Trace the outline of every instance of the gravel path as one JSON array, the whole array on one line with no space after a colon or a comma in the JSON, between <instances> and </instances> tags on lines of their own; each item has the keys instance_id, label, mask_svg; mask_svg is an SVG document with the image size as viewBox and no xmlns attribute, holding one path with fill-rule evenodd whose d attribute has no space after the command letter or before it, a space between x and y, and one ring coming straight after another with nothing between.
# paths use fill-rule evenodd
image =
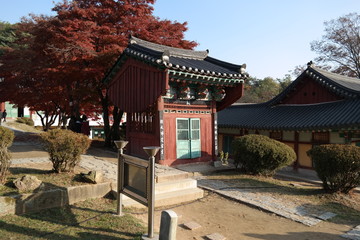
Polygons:
<instances>
[{"instance_id":1,"label":"gravel path","mask_svg":"<svg viewBox=\"0 0 360 240\"><path fill-rule=\"evenodd\" d=\"M11 164L18 164L35 163L41 163L50 162L48 157L38 157L34 158L21 158L13 159L11 160Z\"/></svg>"},{"instance_id":2,"label":"gravel path","mask_svg":"<svg viewBox=\"0 0 360 240\"><path fill-rule=\"evenodd\" d=\"M110 180L116 181L117 177L117 164L112 163L98 158L90 155L81 155L80 167L90 170L101 171L104 175L104 177Z\"/></svg>"},{"instance_id":3,"label":"gravel path","mask_svg":"<svg viewBox=\"0 0 360 240\"><path fill-rule=\"evenodd\" d=\"M90 171L91 170L101 171L104 173L104 177L110 180L116 180L117 178L117 165L113 163L106 161L103 160L90 155L81 155L80 167L84 168ZM50 162L49 158L47 157L38 157L34 158L24 158L14 159L10 162L13 164L37 163L43 163Z\"/></svg>"}]
</instances>

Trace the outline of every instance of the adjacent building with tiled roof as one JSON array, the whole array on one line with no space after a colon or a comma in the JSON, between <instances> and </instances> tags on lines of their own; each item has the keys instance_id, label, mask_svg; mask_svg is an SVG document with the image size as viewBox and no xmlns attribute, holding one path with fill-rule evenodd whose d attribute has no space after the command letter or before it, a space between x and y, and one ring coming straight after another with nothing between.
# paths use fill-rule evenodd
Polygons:
<instances>
[{"instance_id":1,"label":"adjacent building with tiled roof","mask_svg":"<svg viewBox=\"0 0 360 240\"><path fill-rule=\"evenodd\" d=\"M126 49L106 76L104 81L108 86L108 95L114 105L127 112L126 135L128 141L127 152L129 154L146 157L143 147L157 145L161 147L157 162L167 165L171 165L203 161L211 161L215 159L217 154L217 112L231 105L243 95L243 83L247 76L245 69L246 65L237 65L225 62L208 56L209 51L195 51L171 47L157 44L132 37Z\"/></svg>"},{"instance_id":2,"label":"adjacent building with tiled roof","mask_svg":"<svg viewBox=\"0 0 360 240\"><path fill-rule=\"evenodd\" d=\"M297 155L296 167L312 167L312 160L307 156L306 151L310 149L315 145L328 143L353 144L360 145L360 79L348 77L329 72L309 64L308 68L282 92L270 101L264 103L258 104L235 105L230 107L219 113L218 119L219 129L219 141L220 149L226 151L231 151L231 142L235 137L250 133L263 134L281 141L293 147Z\"/></svg>"}]
</instances>

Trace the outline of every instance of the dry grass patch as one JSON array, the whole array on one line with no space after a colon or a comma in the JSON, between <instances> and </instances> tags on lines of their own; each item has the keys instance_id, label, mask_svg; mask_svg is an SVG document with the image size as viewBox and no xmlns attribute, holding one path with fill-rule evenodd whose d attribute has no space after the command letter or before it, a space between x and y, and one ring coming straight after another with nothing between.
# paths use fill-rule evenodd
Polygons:
<instances>
[{"instance_id":1,"label":"dry grass patch","mask_svg":"<svg viewBox=\"0 0 360 240\"><path fill-rule=\"evenodd\" d=\"M14 121L12 122L6 122L6 125L17 130L19 130L27 132L39 133L43 132L42 130L35 128L37 127L27 125L23 123L19 123Z\"/></svg>"},{"instance_id":2,"label":"dry grass patch","mask_svg":"<svg viewBox=\"0 0 360 240\"><path fill-rule=\"evenodd\" d=\"M141 239L141 235L146 231L142 222L129 215L118 217L113 214L116 209L116 201L102 198L82 202L69 206L58 208L49 209L38 213L26 214L20 216L16 215L9 215L1 218L0 223L0 234L2 239L11 239L15 240L32 239L59 239L76 240L85 239L89 240L108 239Z\"/></svg>"},{"instance_id":3,"label":"dry grass patch","mask_svg":"<svg viewBox=\"0 0 360 240\"><path fill-rule=\"evenodd\" d=\"M25 175L31 175L36 177L43 182L43 186L39 190L43 191L57 188L61 188L80 185L89 184L84 182L80 179L80 172L88 172L87 170L77 167L73 173L69 172L60 173L56 173L52 170L51 163L32 163L34 164L18 165L13 165L9 168L10 172L6 184L0 186L0 196L6 196L19 194L19 192L14 186L12 182L16 179L21 177Z\"/></svg>"}]
</instances>

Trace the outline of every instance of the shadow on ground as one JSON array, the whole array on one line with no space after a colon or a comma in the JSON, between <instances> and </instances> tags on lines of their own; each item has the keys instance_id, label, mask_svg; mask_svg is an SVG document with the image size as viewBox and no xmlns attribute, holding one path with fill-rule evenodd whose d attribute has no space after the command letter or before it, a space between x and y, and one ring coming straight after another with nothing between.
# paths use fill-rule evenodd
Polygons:
<instances>
[{"instance_id":1,"label":"shadow on ground","mask_svg":"<svg viewBox=\"0 0 360 240\"><path fill-rule=\"evenodd\" d=\"M339 235L326 233L312 232L289 232L289 233L285 235L277 234L250 234L244 233L244 235L251 237L255 239L270 240L298 240L323 239L335 240L339 239Z\"/></svg>"},{"instance_id":2,"label":"shadow on ground","mask_svg":"<svg viewBox=\"0 0 360 240\"><path fill-rule=\"evenodd\" d=\"M34 239L63 239L72 240L89 239L93 240L104 239L140 239L142 227L134 228L134 232L129 231L129 232L122 231L116 228L110 218L115 218L107 211L95 211L89 208L83 208L77 209L74 205L61 208L55 208L43 211L41 213L31 214L26 214L19 216L13 216L16 222L5 221L11 217L6 217L5 220L0 220L2 236L11 236L11 239ZM130 220L126 217L116 219L115 225L121 225Z\"/></svg>"}]
</instances>

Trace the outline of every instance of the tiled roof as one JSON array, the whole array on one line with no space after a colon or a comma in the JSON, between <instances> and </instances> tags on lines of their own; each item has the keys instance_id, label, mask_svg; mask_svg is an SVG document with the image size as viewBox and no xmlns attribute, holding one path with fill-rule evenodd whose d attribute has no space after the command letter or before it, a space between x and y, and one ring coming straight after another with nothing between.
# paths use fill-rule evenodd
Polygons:
<instances>
[{"instance_id":1,"label":"tiled roof","mask_svg":"<svg viewBox=\"0 0 360 240\"><path fill-rule=\"evenodd\" d=\"M323 130L349 128L356 128L360 126L360 99L356 99L352 100L344 100L333 102L318 104L282 105L271 106L264 104L252 104L232 106L218 113L218 123L219 127L239 128L249 129L270 130Z\"/></svg>"},{"instance_id":2,"label":"tiled roof","mask_svg":"<svg viewBox=\"0 0 360 240\"><path fill-rule=\"evenodd\" d=\"M118 65L120 65L125 61L127 57L131 57L158 67L169 70L170 79L177 79L184 80L195 79L199 81L216 82L224 85L231 84L235 84L243 81L248 75L245 71L246 65L237 65L225 62L208 56L208 51L197 51L177 48L156 44L133 37L130 38L130 43L118 60L113 69L109 72L105 78L105 81L110 81L115 74Z\"/></svg>"},{"instance_id":3,"label":"tiled roof","mask_svg":"<svg viewBox=\"0 0 360 240\"><path fill-rule=\"evenodd\" d=\"M349 77L334 73L326 71L320 68L314 67L310 67L309 69L312 73L316 75L315 79L318 75L320 79L322 74L322 76L323 81L329 82L329 84L333 83L334 87L338 88L339 89L351 92L355 92L356 94L360 94L360 79L356 78Z\"/></svg>"},{"instance_id":4,"label":"tiled roof","mask_svg":"<svg viewBox=\"0 0 360 240\"><path fill-rule=\"evenodd\" d=\"M141 51L153 50L154 51L153 53L149 52L147 53L150 55L154 54L154 52L156 52L160 54L160 56L166 51L168 51L171 57L172 56L186 58L193 59L197 59L201 60L207 57L208 53L208 51L197 51L172 47L167 46L154 43L137 38L132 36L130 39L130 42L129 47Z\"/></svg>"},{"instance_id":5,"label":"tiled roof","mask_svg":"<svg viewBox=\"0 0 360 240\"><path fill-rule=\"evenodd\" d=\"M274 98L268 102L269 105L273 105L281 102L282 99L287 95L306 77L311 77L312 79L320 84L330 91L343 98L348 99L353 99L360 98L360 79L356 78L349 77L334 73L329 72L311 65L294 81L282 92Z\"/></svg>"},{"instance_id":6,"label":"tiled roof","mask_svg":"<svg viewBox=\"0 0 360 240\"><path fill-rule=\"evenodd\" d=\"M259 104L252 104L232 106L218 113L218 123L220 127L229 127L249 129L278 130L323 130L349 128L360 128L360 79L352 78L328 72L313 66L309 66L299 77L282 92L278 96L267 102ZM301 82L306 77L310 77L322 85L329 90L342 97L344 99L340 101L312 104L279 104L284 97L296 88L297 84Z\"/></svg>"}]
</instances>

